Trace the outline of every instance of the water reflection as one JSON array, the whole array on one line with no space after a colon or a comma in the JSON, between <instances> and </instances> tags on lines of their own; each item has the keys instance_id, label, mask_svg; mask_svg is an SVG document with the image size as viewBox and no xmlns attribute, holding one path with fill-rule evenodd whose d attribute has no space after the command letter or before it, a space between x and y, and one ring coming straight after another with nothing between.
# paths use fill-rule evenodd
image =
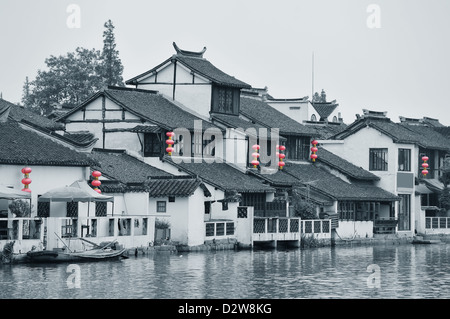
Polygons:
<instances>
[{"instance_id":1,"label":"water reflection","mask_svg":"<svg viewBox=\"0 0 450 319\"><path fill-rule=\"evenodd\" d=\"M49 265L4 265L0 267L0 298L121 298L166 298L177 299L192 298L196 299L221 298L284 298L450 298L450 252L447 245L442 245L391 245L325 248L298 250L225 251L175 254L164 253L116 261L79 264L81 272L81 288L70 288L67 284L67 264ZM372 264L378 265L380 270L380 288L369 288L367 267Z\"/></svg>"}]
</instances>

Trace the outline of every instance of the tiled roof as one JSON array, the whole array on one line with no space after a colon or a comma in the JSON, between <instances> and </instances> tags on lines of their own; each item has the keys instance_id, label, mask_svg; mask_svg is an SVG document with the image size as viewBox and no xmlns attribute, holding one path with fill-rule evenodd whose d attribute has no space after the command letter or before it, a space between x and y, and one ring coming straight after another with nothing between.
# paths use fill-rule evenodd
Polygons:
<instances>
[{"instance_id":1,"label":"tiled roof","mask_svg":"<svg viewBox=\"0 0 450 319\"><path fill-rule=\"evenodd\" d=\"M197 57L185 55L178 53L169 58L157 66L127 81L126 80L126 84L136 84L138 79L150 74L154 72L164 65L172 61L176 61L182 64L193 72L198 74L212 81L212 82L220 85L236 87L237 88L251 88L250 85L231 76L225 73L216 67L209 61L202 57Z\"/></svg>"},{"instance_id":2,"label":"tiled roof","mask_svg":"<svg viewBox=\"0 0 450 319\"><path fill-rule=\"evenodd\" d=\"M7 164L30 165L72 166L90 166L98 163L84 154L73 150L38 134L30 130L21 128L17 122L11 120L5 123L0 123L0 164Z\"/></svg>"},{"instance_id":3,"label":"tiled roof","mask_svg":"<svg viewBox=\"0 0 450 319\"><path fill-rule=\"evenodd\" d=\"M0 99L0 108L3 106L10 106L10 110L9 117L19 122L25 120L43 128L54 130L63 130L65 126L61 123L58 123L34 112L21 106L19 106L2 99Z\"/></svg>"},{"instance_id":4,"label":"tiled roof","mask_svg":"<svg viewBox=\"0 0 450 319\"><path fill-rule=\"evenodd\" d=\"M342 123L337 124L329 122L330 123L320 122L322 123L312 122L308 122L307 126L315 129L316 131L316 138L323 139L327 139L343 131L347 126L346 124Z\"/></svg>"},{"instance_id":5,"label":"tiled roof","mask_svg":"<svg viewBox=\"0 0 450 319\"><path fill-rule=\"evenodd\" d=\"M395 201L399 199L397 196L378 187L369 185L359 184L351 184L346 182L314 164L291 164L285 166L284 171L295 177L305 184L309 184L311 188L321 193L334 198L337 200L370 201Z\"/></svg>"},{"instance_id":6,"label":"tiled roof","mask_svg":"<svg viewBox=\"0 0 450 319\"><path fill-rule=\"evenodd\" d=\"M380 178L374 174L362 168L357 166L338 156L320 146L317 154L318 156L317 161L325 164L335 169L352 178L360 180L379 180Z\"/></svg>"},{"instance_id":7,"label":"tiled roof","mask_svg":"<svg viewBox=\"0 0 450 319\"><path fill-rule=\"evenodd\" d=\"M208 163L204 162L200 163L174 163L172 159L167 155L164 160L179 168L192 176L196 176L205 182L225 191L250 192L258 193L267 192L275 192L275 189L263 183L263 181L254 176L245 173L233 167L226 163Z\"/></svg>"},{"instance_id":8,"label":"tiled roof","mask_svg":"<svg viewBox=\"0 0 450 319\"><path fill-rule=\"evenodd\" d=\"M142 183L154 177L171 177L172 174L152 166L130 155L126 154L124 150L108 150L94 149L90 156L100 164L92 169L98 170L107 176L123 183Z\"/></svg>"},{"instance_id":9,"label":"tiled roof","mask_svg":"<svg viewBox=\"0 0 450 319\"><path fill-rule=\"evenodd\" d=\"M245 131L248 129L255 129L258 136L261 129L266 129L268 138L270 135L270 129L267 129L267 127L257 123L253 123L250 121L243 119L236 115L216 114L212 114L213 123L220 123L228 128L240 128ZM279 136L280 140L284 140L283 136ZM252 131L248 130L249 134Z\"/></svg>"},{"instance_id":10,"label":"tiled roof","mask_svg":"<svg viewBox=\"0 0 450 319\"><path fill-rule=\"evenodd\" d=\"M68 139L80 145L89 145L98 140L93 133L92 133L88 131L81 131L77 132L65 132L63 136Z\"/></svg>"},{"instance_id":11,"label":"tiled roof","mask_svg":"<svg viewBox=\"0 0 450 319\"><path fill-rule=\"evenodd\" d=\"M194 130L194 120L201 121L203 130L209 128L216 127L213 124L198 117L187 111L182 109L161 95L153 91L127 88L109 87L109 88L98 92L85 102L64 115L58 120L62 121L70 115L83 107L88 102L103 94L123 107L136 115L168 130L172 130L178 128L185 128L190 130Z\"/></svg>"},{"instance_id":12,"label":"tiled roof","mask_svg":"<svg viewBox=\"0 0 450 319\"><path fill-rule=\"evenodd\" d=\"M161 132L161 128L155 125L138 125L133 128L130 129L131 132L148 133L159 133Z\"/></svg>"},{"instance_id":13,"label":"tiled roof","mask_svg":"<svg viewBox=\"0 0 450 319\"><path fill-rule=\"evenodd\" d=\"M177 196L182 197L191 196L195 192L198 187L201 187L205 194L205 196L211 196L211 194L201 181L199 179L191 178L187 179L183 178L173 178L169 179L155 179L150 181L148 185L149 187L149 196L155 197Z\"/></svg>"},{"instance_id":14,"label":"tiled roof","mask_svg":"<svg viewBox=\"0 0 450 319\"><path fill-rule=\"evenodd\" d=\"M445 135L440 133L437 127L433 127L421 125L398 124L416 133L417 139L417 144L423 147L433 149L450 150L450 139Z\"/></svg>"},{"instance_id":15,"label":"tiled roof","mask_svg":"<svg viewBox=\"0 0 450 319\"><path fill-rule=\"evenodd\" d=\"M299 123L288 116L272 107L268 104L260 99L245 97L241 97L240 102L240 113L246 117L260 124L269 128L279 128L281 135L292 135L313 136L317 133L314 129Z\"/></svg>"},{"instance_id":16,"label":"tiled roof","mask_svg":"<svg viewBox=\"0 0 450 319\"><path fill-rule=\"evenodd\" d=\"M312 102L312 105L314 108L318 113L321 119L327 119L330 114L334 111L339 104L338 104L331 102Z\"/></svg>"}]
</instances>

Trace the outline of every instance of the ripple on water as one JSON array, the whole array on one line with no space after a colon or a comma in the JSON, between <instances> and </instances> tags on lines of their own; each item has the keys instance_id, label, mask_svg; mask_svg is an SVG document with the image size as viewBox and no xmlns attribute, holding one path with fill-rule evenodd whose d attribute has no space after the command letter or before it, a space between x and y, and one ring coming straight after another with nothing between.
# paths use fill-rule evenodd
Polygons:
<instances>
[{"instance_id":1,"label":"ripple on water","mask_svg":"<svg viewBox=\"0 0 450 319\"><path fill-rule=\"evenodd\" d=\"M69 288L67 284L68 275L67 264L47 265L5 265L0 268L0 298L105 298L128 299L161 298L166 299L203 298L268 298L272 299L283 298L357 298L450 298L450 250L447 245L394 245L396 246L328 247L306 250L230 251L184 253L182 258L176 254L157 254L113 262L79 263L81 273L80 288ZM369 264L379 266L379 287L370 287L368 277L374 274L367 271Z\"/></svg>"}]
</instances>

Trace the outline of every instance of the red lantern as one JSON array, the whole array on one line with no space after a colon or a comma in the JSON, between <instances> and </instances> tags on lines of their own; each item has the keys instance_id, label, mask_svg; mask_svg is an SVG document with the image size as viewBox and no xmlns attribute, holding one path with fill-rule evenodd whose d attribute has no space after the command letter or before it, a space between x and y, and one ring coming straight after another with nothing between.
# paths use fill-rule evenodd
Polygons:
<instances>
[{"instance_id":1,"label":"red lantern","mask_svg":"<svg viewBox=\"0 0 450 319\"><path fill-rule=\"evenodd\" d=\"M171 156L174 150L174 148L172 146L174 145L174 141L173 138L175 134L174 132L167 132L166 135L169 138L166 140L166 144L169 146L166 148L166 152L167 150L169 156Z\"/></svg>"},{"instance_id":2,"label":"red lantern","mask_svg":"<svg viewBox=\"0 0 450 319\"><path fill-rule=\"evenodd\" d=\"M422 163L423 170L422 171L423 176L426 176L428 174L428 170L426 169L430 166L429 165L427 162L429 158L429 157L425 155L425 156L422 157L422 161L423 159L424 163Z\"/></svg>"},{"instance_id":3,"label":"red lantern","mask_svg":"<svg viewBox=\"0 0 450 319\"><path fill-rule=\"evenodd\" d=\"M279 160L278 165L280 170L285 166L285 162L283 162L283 160L286 156L285 154L281 153L281 151L287 150L285 149L287 148L283 145L281 145L277 146L277 148L280 152L277 152L276 155L278 156Z\"/></svg>"},{"instance_id":4,"label":"red lantern","mask_svg":"<svg viewBox=\"0 0 450 319\"><path fill-rule=\"evenodd\" d=\"M99 181L99 177L102 175L101 172L97 171L94 171L92 174L92 175L94 178L94 179L91 183L92 186L94 186L94 190L99 193L101 193L101 191L97 188L101 185L101 181Z\"/></svg>"},{"instance_id":5,"label":"red lantern","mask_svg":"<svg viewBox=\"0 0 450 319\"><path fill-rule=\"evenodd\" d=\"M94 171L92 174L92 176L96 177L100 177L102 174L102 173L98 171Z\"/></svg>"},{"instance_id":6,"label":"red lantern","mask_svg":"<svg viewBox=\"0 0 450 319\"><path fill-rule=\"evenodd\" d=\"M314 163L317 158L318 157L316 153L317 153L318 149L316 146L318 143L318 141L316 140L314 140L310 143L314 146L310 148L312 153L310 157Z\"/></svg>"},{"instance_id":7,"label":"red lantern","mask_svg":"<svg viewBox=\"0 0 450 319\"><path fill-rule=\"evenodd\" d=\"M259 161L257 160L260 156L260 153L259 155L258 151L260 148L260 146L256 144L252 146L252 148L255 152L252 154L253 158L253 161L251 163L255 169L259 165Z\"/></svg>"},{"instance_id":8,"label":"red lantern","mask_svg":"<svg viewBox=\"0 0 450 319\"><path fill-rule=\"evenodd\" d=\"M30 185L32 181L29 177L29 175L32 171L32 169L28 167L26 167L21 170L21 171L24 175L24 177L22 180L22 184L24 184L24 188L21 190L27 192L31 192L31 190L29 188L29 183Z\"/></svg>"}]
</instances>

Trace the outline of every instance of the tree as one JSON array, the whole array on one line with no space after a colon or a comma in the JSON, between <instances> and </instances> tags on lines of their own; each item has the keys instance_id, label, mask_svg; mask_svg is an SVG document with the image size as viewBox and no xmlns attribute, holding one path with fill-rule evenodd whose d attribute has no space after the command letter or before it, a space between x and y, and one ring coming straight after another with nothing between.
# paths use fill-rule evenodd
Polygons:
<instances>
[{"instance_id":1,"label":"tree","mask_svg":"<svg viewBox=\"0 0 450 319\"><path fill-rule=\"evenodd\" d=\"M120 86L124 86L122 75L123 71L123 66L119 57L119 52L116 48L116 44L115 40L114 29L115 28L110 19L103 25L106 29L103 34L103 50L101 56L101 60L98 73L101 77L103 82L105 86L111 85Z\"/></svg>"},{"instance_id":2,"label":"tree","mask_svg":"<svg viewBox=\"0 0 450 319\"><path fill-rule=\"evenodd\" d=\"M65 55L55 56L51 56L44 61L47 67L46 71L38 70L36 80L29 82L27 77L24 85L22 101L25 106L34 110L38 113L45 115L49 114L56 108L71 108L76 106L97 91L107 85L119 85L123 86L122 79L122 74L123 68L116 49L115 38L113 32L114 28L110 19L105 25L104 40L104 47L103 51L79 47L73 52L69 52Z\"/></svg>"},{"instance_id":3,"label":"tree","mask_svg":"<svg viewBox=\"0 0 450 319\"><path fill-rule=\"evenodd\" d=\"M315 206L307 197L306 200L302 194L301 194L297 188L294 188L292 194L292 200L294 211L294 215L303 219L317 219L317 216Z\"/></svg>"}]
</instances>

